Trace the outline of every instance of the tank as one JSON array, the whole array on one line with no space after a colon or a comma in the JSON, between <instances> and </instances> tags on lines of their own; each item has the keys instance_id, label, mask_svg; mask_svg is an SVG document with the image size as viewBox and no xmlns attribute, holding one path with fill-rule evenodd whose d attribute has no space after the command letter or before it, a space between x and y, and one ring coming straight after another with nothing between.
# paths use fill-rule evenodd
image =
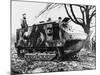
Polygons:
<instances>
[{"instance_id":1,"label":"tank","mask_svg":"<svg viewBox=\"0 0 100 75\"><path fill-rule=\"evenodd\" d=\"M70 32L65 30L63 25L64 23L62 22L60 23L56 21L51 21L53 22L47 22L43 23L35 24L31 26L29 26L26 28L21 28L16 30L16 39L15 46L17 50L17 53L19 57L22 57L29 61L30 60L56 60L54 59L60 60L64 60L65 58L69 58L75 55L80 51L84 44L86 39L87 39L87 38L86 34L84 38L80 38L82 37L80 36L85 34L77 33L70 33ZM67 30L67 27L66 28Z\"/></svg>"}]
</instances>

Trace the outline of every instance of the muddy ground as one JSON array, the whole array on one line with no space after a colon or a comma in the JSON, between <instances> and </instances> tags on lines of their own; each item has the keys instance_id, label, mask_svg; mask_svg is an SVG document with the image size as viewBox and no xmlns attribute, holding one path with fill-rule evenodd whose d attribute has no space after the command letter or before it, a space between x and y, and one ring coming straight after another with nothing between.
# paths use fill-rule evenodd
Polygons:
<instances>
[{"instance_id":1,"label":"muddy ground","mask_svg":"<svg viewBox=\"0 0 100 75\"><path fill-rule=\"evenodd\" d=\"M16 49L13 47L11 50L11 67L12 75L15 75L15 73L18 74L27 73L29 74L34 73L47 72L51 72L66 71L72 71L87 70L92 70L96 69L96 57L95 52L94 52L91 50L82 49L78 54L79 59L77 61L71 60L73 61L67 61L69 60L57 62L51 61L34 61L30 63L29 63L22 59L19 59L17 55Z\"/></svg>"}]
</instances>

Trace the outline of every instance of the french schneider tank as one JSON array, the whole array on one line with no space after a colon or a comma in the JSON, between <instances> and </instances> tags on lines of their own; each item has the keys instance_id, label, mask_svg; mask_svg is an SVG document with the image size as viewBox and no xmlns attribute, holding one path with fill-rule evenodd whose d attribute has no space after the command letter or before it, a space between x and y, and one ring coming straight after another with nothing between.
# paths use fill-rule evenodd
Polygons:
<instances>
[{"instance_id":1,"label":"french schneider tank","mask_svg":"<svg viewBox=\"0 0 100 75\"><path fill-rule=\"evenodd\" d=\"M28 26L26 20L25 16L24 18L23 16L23 21L21 25L23 27L19 29L17 29L16 33L17 37L16 35L16 41L15 46L17 50L18 56L21 57L27 58L27 60L50 60L57 59L64 60L62 59L71 57L77 53L78 52L79 52L82 47L84 43L84 41L86 38L87 36L86 35L84 32L83 34L79 33L71 33L69 28L68 27L68 22L70 22L70 19L66 17L62 20L61 19L59 16L58 21L51 21L51 18L49 18L46 22L42 21L40 23L32 25L33 26ZM80 35L85 35L84 37L83 37ZM66 54L66 57L65 56Z\"/></svg>"}]
</instances>

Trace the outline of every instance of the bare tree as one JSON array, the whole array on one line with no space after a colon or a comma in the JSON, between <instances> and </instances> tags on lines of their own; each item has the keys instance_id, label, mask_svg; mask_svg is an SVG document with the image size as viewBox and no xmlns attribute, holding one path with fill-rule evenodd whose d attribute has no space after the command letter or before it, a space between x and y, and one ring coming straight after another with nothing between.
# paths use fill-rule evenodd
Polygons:
<instances>
[{"instance_id":1,"label":"bare tree","mask_svg":"<svg viewBox=\"0 0 100 75\"><path fill-rule=\"evenodd\" d=\"M92 20L92 18L96 16L96 7L92 5L85 5L71 4L67 4L67 5L65 4L50 3L48 3L46 7L47 8L43 8L45 9L43 10L39 13L37 17L38 17L47 11L48 11L58 6L63 6L64 5L64 7L69 18L75 23L82 26L84 30L88 35L90 31L91 26L90 28L90 24ZM81 17L76 17L78 16L74 14L76 13L74 10L74 6L79 7L80 11L82 15ZM68 6L70 7L70 11L68 10ZM72 15L71 16L71 14L72 14ZM81 20L81 21L80 22L80 20Z\"/></svg>"},{"instance_id":2,"label":"bare tree","mask_svg":"<svg viewBox=\"0 0 100 75\"><path fill-rule=\"evenodd\" d=\"M69 4L70 9L70 13L68 10L68 7L65 3L64 6L69 18L75 23L82 26L84 30L88 35L90 31L90 24L92 20L93 17L96 16L96 7L91 5L81 5L73 4ZM73 11L74 7L73 9L74 6L79 7L80 11L82 15L81 18L77 18L77 16L75 14L74 9ZM71 16L71 14L72 14L72 15ZM81 21L80 22L80 20L81 20Z\"/></svg>"}]
</instances>

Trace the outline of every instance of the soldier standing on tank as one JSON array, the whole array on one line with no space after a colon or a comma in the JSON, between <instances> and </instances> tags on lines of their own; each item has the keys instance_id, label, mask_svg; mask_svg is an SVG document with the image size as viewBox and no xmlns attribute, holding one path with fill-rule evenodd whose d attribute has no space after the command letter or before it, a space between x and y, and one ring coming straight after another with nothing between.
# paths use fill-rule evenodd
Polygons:
<instances>
[{"instance_id":1,"label":"soldier standing on tank","mask_svg":"<svg viewBox=\"0 0 100 75\"><path fill-rule=\"evenodd\" d=\"M62 31L60 27L61 27L62 22L62 18L60 17L58 17L59 29L59 37L61 41L62 37Z\"/></svg>"},{"instance_id":2,"label":"soldier standing on tank","mask_svg":"<svg viewBox=\"0 0 100 75\"><path fill-rule=\"evenodd\" d=\"M23 15L22 13L22 18L23 16L21 25L22 31L22 36L24 44L24 47L27 43L27 40L24 35L24 33L28 31L28 26L26 18L26 13L24 13Z\"/></svg>"},{"instance_id":3,"label":"soldier standing on tank","mask_svg":"<svg viewBox=\"0 0 100 75\"><path fill-rule=\"evenodd\" d=\"M26 14L25 13L21 15L23 16L23 17L21 25L21 28L25 30L23 31L27 31L28 27L27 21L26 18Z\"/></svg>"}]
</instances>

